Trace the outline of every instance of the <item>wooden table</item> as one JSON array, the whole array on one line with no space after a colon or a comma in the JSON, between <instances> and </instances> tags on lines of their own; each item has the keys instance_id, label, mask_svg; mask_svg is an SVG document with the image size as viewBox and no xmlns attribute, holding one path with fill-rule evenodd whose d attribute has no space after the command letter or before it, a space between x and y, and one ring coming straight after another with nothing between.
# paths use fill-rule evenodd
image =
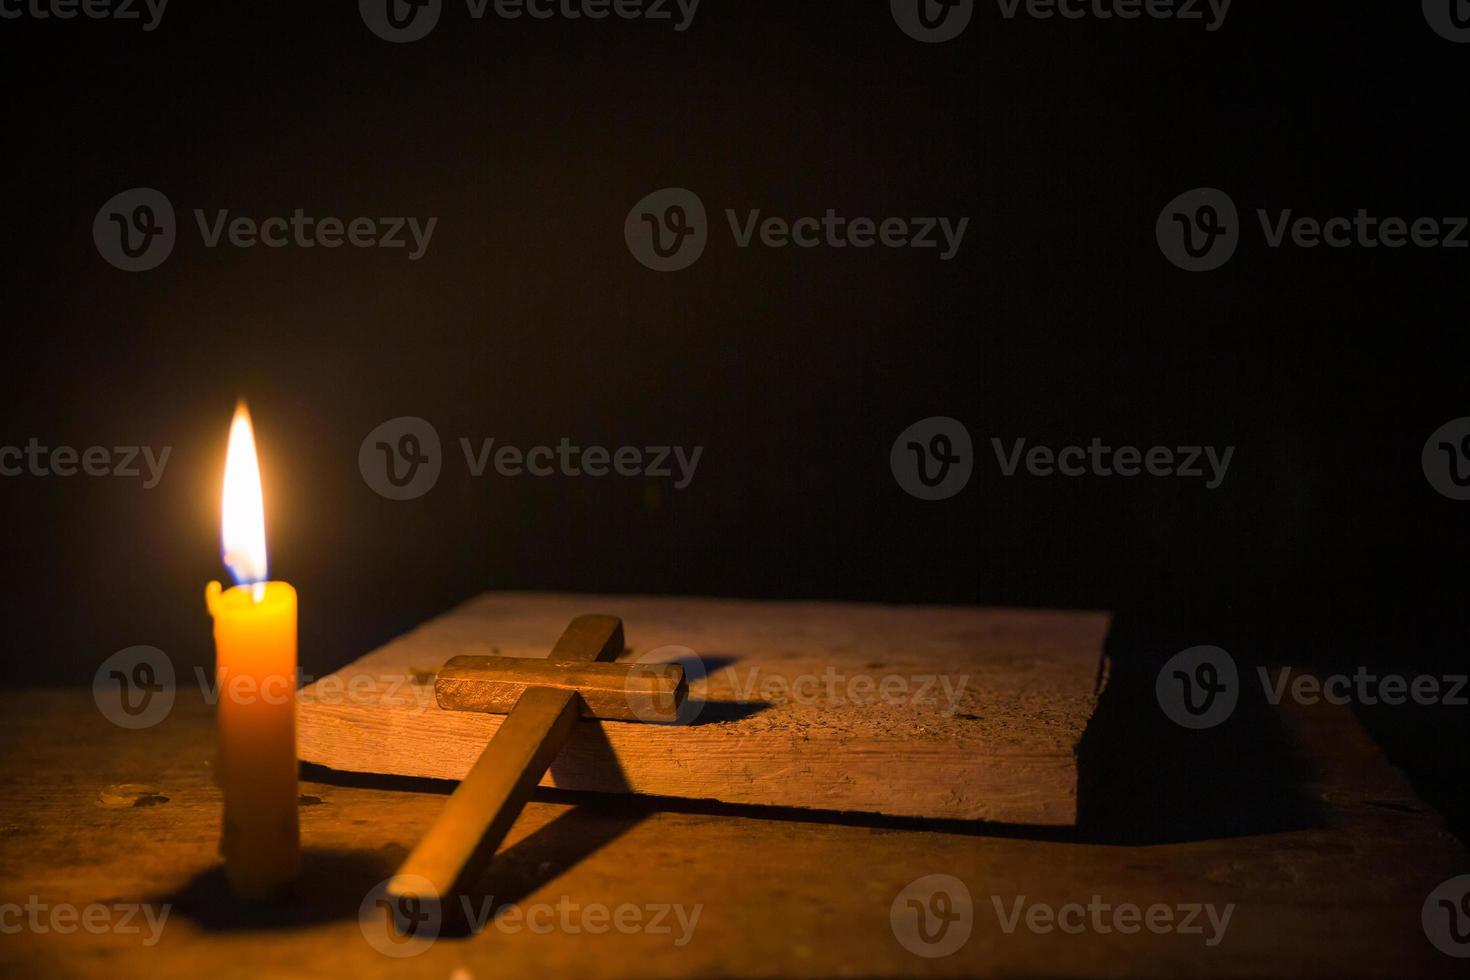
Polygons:
<instances>
[{"instance_id":1,"label":"wooden table","mask_svg":"<svg viewBox=\"0 0 1470 980\"><path fill-rule=\"evenodd\" d=\"M1134 731L1150 752L1127 748L1128 731L1101 743L1117 763L1107 771L1083 828L1020 829L955 822L939 824L595 795L542 794L530 804L497 861L498 901L550 907L537 921L544 926L560 901L579 930L586 906L632 904L649 918L658 904L702 905L690 942L677 946L678 924L669 934L505 931L438 940L414 958L391 959L367 944L357 918L360 901L396 866L442 806L448 784L309 773L302 785L306 875L300 900L291 907L243 914L225 896L215 858L221 798L210 782L211 715L199 698L183 688L171 716L156 728L129 733L103 720L86 689L14 692L0 721L0 903L170 903L171 910L156 945L144 946L148 934L39 932L27 926L0 939L0 971L6 975L123 977L396 976L456 977L679 975L1463 975L1467 964L1433 949L1420 927L1421 904L1436 884L1470 869L1465 851L1385 760L1345 708L1277 708L1266 722L1170 756L1157 732ZM990 896L1010 907L1021 894L1032 902L1236 903L1225 939L1210 949L1198 935L1003 932ZM910 881L937 872L959 877L974 897L974 930L960 951L938 960L916 956L899 944L889 921L893 899ZM1109 710L1116 720L1145 718L1147 703L1120 698ZM146 783L158 793L135 804L107 786Z\"/></svg>"}]
</instances>

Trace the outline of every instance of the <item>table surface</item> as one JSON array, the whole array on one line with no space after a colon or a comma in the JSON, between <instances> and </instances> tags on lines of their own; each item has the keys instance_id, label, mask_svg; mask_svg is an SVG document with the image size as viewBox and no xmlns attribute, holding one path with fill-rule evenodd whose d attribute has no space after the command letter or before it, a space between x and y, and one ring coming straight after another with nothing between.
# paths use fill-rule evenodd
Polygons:
<instances>
[{"instance_id":1,"label":"table surface","mask_svg":"<svg viewBox=\"0 0 1470 980\"><path fill-rule=\"evenodd\" d=\"M689 674L689 698L703 707L680 726L621 722L577 726L540 785L580 791L623 792L738 804L868 812L899 816L1067 826L1076 824L1083 772L1076 753L1095 709L1110 615L1100 612L690 597L541 593L496 590L476 596L356 660L302 692L298 717L298 757L337 770L459 780L470 770L505 717L487 713L438 710L429 684L414 684L460 654L544 658L573 617L584 612L613 611L624 621L628 648L620 659L683 663ZM877 694L878 685L897 681L900 696Z\"/></svg>"},{"instance_id":2,"label":"table surface","mask_svg":"<svg viewBox=\"0 0 1470 980\"><path fill-rule=\"evenodd\" d=\"M1420 907L1437 884L1470 870L1466 854L1343 708L1274 708L1272 722L1182 754L1120 757L1084 828L1024 828L839 816L629 797L545 793L530 804L497 859L488 887L526 916L466 937L442 936L409 958L387 957L368 942L357 917L361 903L401 860L443 803L448 784L308 772L301 786L305 876L295 899L254 911L236 907L223 890L216 854L221 797L208 778L213 729L208 707L182 690L170 717L154 728L130 733L106 722L86 689L14 692L0 723L0 902L47 911L0 910L0 971L9 976L385 976L656 975L1463 975L1468 963L1437 951L1424 936ZM1021 895L1026 904L1108 903L1236 906L1221 942L1207 947L1205 936L1084 928L1080 935L1001 928L995 902L1010 912ZM959 950L939 959L916 955L898 941L890 914L899 892L916 879L941 872L963 881L973 901L973 929ZM170 909L155 943L141 914L137 932L102 928L103 917L121 927L128 902ZM700 908L692 934L658 906ZM96 917L92 932L54 914L68 904ZM145 784L156 793L135 802L115 784ZM615 916L622 905L626 932L606 926L598 907ZM1211 770L1214 749L1245 765ZM1160 781L1170 768L1199 779ZM633 911L652 928L632 931Z\"/></svg>"}]
</instances>

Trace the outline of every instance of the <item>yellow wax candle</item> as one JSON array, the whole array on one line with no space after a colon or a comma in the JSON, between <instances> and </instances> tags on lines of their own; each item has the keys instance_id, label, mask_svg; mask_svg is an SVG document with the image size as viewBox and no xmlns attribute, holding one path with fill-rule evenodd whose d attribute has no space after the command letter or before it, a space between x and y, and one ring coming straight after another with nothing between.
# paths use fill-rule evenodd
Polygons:
<instances>
[{"instance_id":1,"label":"yellow wax candle","mask_svg":"<svg viewBox=\"0 0 1470 980\"><path fill-rule=\"evenodd\" d=\"M258 899L278 894L298 876L300 867L295 729L295 688L297 661L297 597L292 585L267 581L262 491L251 423L245 405L239 405L232 422L225 471L222 530L224 559L239 585L224 591L216 581L206 588L206 603L214 622L218 716L217 780L224 797L224 822L220 848L229 884L240 898Z\"/></svg>"}]
</instances>

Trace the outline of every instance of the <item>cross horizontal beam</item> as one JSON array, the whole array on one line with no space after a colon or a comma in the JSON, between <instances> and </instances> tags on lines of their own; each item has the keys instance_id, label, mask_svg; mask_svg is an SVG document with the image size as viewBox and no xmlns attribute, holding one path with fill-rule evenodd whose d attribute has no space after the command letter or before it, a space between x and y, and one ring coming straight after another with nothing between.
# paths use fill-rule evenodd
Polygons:
<instances>
[{"instance_id":1,"label":"cross horizontal beam","mask_svg":"<svg viewBox=\"0 0 1470 980\"><path fill-rule=\"evenodd\" d=\"M675 721L687 690L683 669L677 664L612 663L516 657L460 656L451 659L439 672L435 682L436 702L441 709L505 714L512 710L529 687L576 692L579 696L581 717L631 721Z\"/></svg>"}]
</instances>

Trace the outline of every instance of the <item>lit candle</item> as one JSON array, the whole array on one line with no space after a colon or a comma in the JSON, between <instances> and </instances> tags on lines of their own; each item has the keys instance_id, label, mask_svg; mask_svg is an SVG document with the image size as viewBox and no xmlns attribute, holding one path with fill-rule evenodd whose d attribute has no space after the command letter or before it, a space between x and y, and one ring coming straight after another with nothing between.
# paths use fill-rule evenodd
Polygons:
<instances>
[{"instance_id":1,"label":"lit candle","mask_svg":"<svg viewBox=\"0 0 1470 980\"><path fill-rule=\"evenodd\" d=\"M224 794L224 818L220 849L230 885L241 898L258 899L280 893L299 874L298 790L295 739L295 685L297 662L297 597L291 584L268 581L261 482L250 416L243 403L237 409L230 429L223 490L222 537L224 560L237 584L226 591L215 581L206 588L206 603L214 622L218 708L217 781Z\"/></svg>"}]
</instances>

